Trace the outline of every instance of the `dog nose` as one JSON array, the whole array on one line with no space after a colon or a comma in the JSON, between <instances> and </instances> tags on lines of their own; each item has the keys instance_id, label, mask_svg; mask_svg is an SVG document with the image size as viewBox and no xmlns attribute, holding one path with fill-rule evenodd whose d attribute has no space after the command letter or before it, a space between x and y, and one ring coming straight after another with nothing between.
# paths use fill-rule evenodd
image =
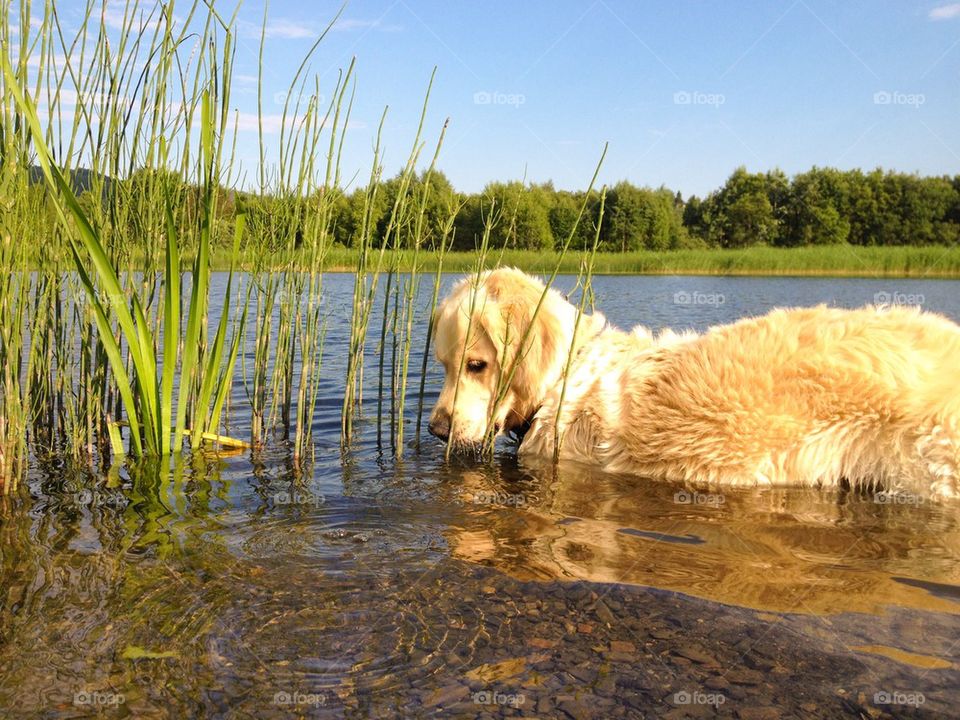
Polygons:
<instances>
[{"instance_id":1,"label":"dog nose","mask_svg":"<svg viewBox=\"0 0 960 720\"><path fill-rule=\"evenodd\" d=\"M450 429L450 418L447 413L437 412L430 421L428 427L429 432L436 437L444 441L448 440Z\"/></svg>"}]
</instances>

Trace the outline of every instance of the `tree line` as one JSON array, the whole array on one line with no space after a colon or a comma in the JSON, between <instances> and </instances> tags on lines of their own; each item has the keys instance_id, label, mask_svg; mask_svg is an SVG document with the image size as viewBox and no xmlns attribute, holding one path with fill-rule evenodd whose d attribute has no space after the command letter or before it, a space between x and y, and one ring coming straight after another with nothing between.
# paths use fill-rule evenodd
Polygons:
<instances>
[{"instance_id":1,"label":"tree line","mask_svg":"<svg viewBox=\"0 0 960 720\"><path fill-rule=\"evenodd\" d=\"M661 251L690 248L741 248L756 245L780 247L843 244L866 246L953 245L960 243L960 176L927 177L878 169L868 172L817 167L791 178L779 170L754 174L741 167L733 172L722 187L701 198L695 195L686 198L673 189L640 187L623 180L607 190L601 219L599 192L557 190L552 183L490 182L480 193L459 194L442 172L422 173L404 181L401 175L378 183L375 193L364 187L347 192L337 191L323 204L331 214L329 226L334 242L346 247L358 246L366 222L374 242L385 236L397 197L404 188L424 211L422 240L427 247L435 247L449 218L453 218L453 232L446 237L453 250L475 250L487 228L490 249L559 250L571 236L570 248L587 250L598 236L600 252ZM218 225L214 234L217 243L228 245L232 236L233 215L238 201L247 209L250 240L264 247L286 247L301 240L303 219L311 214L311 199L223 191L217 205ZM109 185L136 197L138 185L146 183L148 171L141 171L126 180ZM407 246L415 235L408 227L391 233L392 243ZM192 188L181 184L181 195L188 204L197 204ZM393 220L411 226L417 218L407 217Z\"/></svg>"},{"instance_id":2,"label":"tree line","mask_svg":"<svg viewBox=\"0 0 960 720\"><path fill-rule=\"evenodd\" d=\"M613 252L711 247L740 248L755 245L790 247L847 243L860 246L954 245L960 242L960 176L929 177L879 170L870 171L815 168L790 178L780 170L754 174L741 167L733 172L722 187L702 198L695 195L686 198L669 188L638 187L624 180L608 189L599 234L599 250ZM491 182L479 193L459 196L442 173L433 172L427 192L428 227L437 230L453 208L456 213L453 249L475 249L489 219L496 221L490 233L489 246L537 250L559 249L573 230L572 248L583 249L593 245L600 206L597 192L587 199L583 218L574 230L585 193L555 189L551 183ZM364 207L364 193L358 190L337 200L334 227L335 240L347 247L355 243ZM383 182L373 212L380 234L384 230L401 182L396 178ZM423 175L411 182L407 192L422 193Z\"/></svg>"}]
</instances>

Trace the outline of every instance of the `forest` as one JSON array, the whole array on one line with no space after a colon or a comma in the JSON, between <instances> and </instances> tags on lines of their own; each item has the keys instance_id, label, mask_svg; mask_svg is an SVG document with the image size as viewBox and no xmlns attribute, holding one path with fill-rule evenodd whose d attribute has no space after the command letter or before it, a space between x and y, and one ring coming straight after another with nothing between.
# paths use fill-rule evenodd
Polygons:
<instances>
[{"instance_id":1,"label":"forest","mask_svg":"<svg viewBox=\"0 0 960 720\"><path fill-rule=\"evenodd\" d=\"M780 170L754 174L741 167L733 172L722 187L701 198L665 187L649 188L622 181L607 189L597 249L606 253L706 249L849 245L867 247L957 245L960 240L960 176L928 177L879 169L870 171L817 168L789 177ZM563 244L575 224L585 192L556 189L552 183L490 182L480 193L460 194L441 171L434 169L427 180L425 172L407 179L405 192L426 208L424 245L433 249L447 218L455 217L453 232L448 234L448 250L469 251L478 247L486 222L491 224L489 247L496 249L553 251ZM289 194L250 194L220 189L213 245L228 248L233 234L233 219L238 203L244 205L251 241L281 249L300 244L305 219L316 200ZM378 237L383 237L404 181L401 175L379 182L373 202L367 204L367 187L331 192L333 246L357 247L366 211ZM137 185L149 183L151 171L138 171L125 180L93 181L81 172L74 175L82 203L94 207L92 192L138 195ZM576 226L571 249L588 249L594 241L600 201L596 191L587 201L585 221ZM197 190L187 185L179 190L189 205ZM414 235L399 231L390 235L400 244ZM169 176L164 182L181 184L178 179ZM393 221L414 223L414 217Z\"/></svg>"},{"instance_id":2,"label":"forest","mask_svg":"<svg viewBox=\"0 0 960 720\"><path fill-rule=\"evenodd\" d=\"M753 173L738 167L722 187L700 199L663 186L653 189L621 181L607 190L598 250L609 252L711 248L742 248L752 246L793 247L847 244L860 246L955 245L960 241L960 177L926 177L880 170L868 172L815 168L790 178L780 171ZM463 196L457 193L442 173L434 171L427 190L428 228L439 228L452 209L457 209L452 250L470 250L476 247L488 217L495 221L489 240L490 247L524 250L555 250L569 236L585 194L555 189L551 183L491 182L480 193ZM333 233L337 243L346 247L355 244L364 209L364 193L359 190L337 198ZM373 210L381 237L400 186L398 177L384 182ZM585 219L576 229L572 248L585 249L593 243L600 199L590 198ZM422 176L410 183L407 191L413 195L422 192ZM270 197L253 209L253 214L270 212Z\"/></svg>"}]
</instances>

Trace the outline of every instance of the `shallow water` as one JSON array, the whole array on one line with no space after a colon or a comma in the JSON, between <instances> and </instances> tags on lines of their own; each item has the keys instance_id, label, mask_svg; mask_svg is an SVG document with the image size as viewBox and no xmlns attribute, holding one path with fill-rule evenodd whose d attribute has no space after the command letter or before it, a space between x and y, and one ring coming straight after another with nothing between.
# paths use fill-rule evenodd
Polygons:
<instances>
[{"instance_id":1,"label":"shallow water","mask_svg":"<svg viewBox=\"0 0 960 720\"><path fill-rule=\"evenodd\" d=\"M353 452L341 454L338 435L352 277L326 277L329 322L315 431L317 455L310 477L295 481L289 452L280 441L256 455L206 456L120 469L107 478L92 477L50 461L35 461L18 493L0 502L0 717L185 716L276 717L493 717L505 715L552 717L737 717L938 716L953 714L960 697L960 507L926 502L880 503L863 494L790 490L711 492L602 473L577 465L520 466L505 445L493 466L443 462L443 448L430 438L397 463L388 447L377 448L375 422L363 419ZM615 324L699 329L781 305L830 304L853 307L877 300L911 301L960 320L960 284L955 282L663 277L596 277L597 305ZM231 434L244 436L243 390L238 381ZM428 393L435 398L439 376L432 366Z\"/></svg>"}]
</instances>

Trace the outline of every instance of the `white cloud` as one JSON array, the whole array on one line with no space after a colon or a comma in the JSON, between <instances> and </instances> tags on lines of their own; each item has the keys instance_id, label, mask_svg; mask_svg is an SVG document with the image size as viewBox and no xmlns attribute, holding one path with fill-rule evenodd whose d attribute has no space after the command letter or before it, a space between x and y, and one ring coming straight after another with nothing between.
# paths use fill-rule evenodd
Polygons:
<instances>
[{"instance_id":1,"label":"white cloud","mask_svg":"<svg viewBox=\"0 0 960 720\"><path fill-rule=\"evenodd\" d=\"M252 39L259 39L263 30L267 39L288 39L292 40L317 38L318 34L316 28L312 25L281 18L269 19L264 29L261 24L244 21L238 22L238 30L244 37Z\"/></svg>"},{"instance_id":2,"label":"white cloud","mask_svg":"<svg viewBox=\"0 0 960 720\"><path fill-rule=\"evenodd\" d=\"M257 132L259 128L258 113L238 112L233 116L236 120L236 128L238 132ZM283 113L263 114L263 134L278 134L284 125ZM297 129L303 122L306 117L302 114L297 116L288 115L286 119L286 129ZM367 128L366 123L358 121L351 121L346 125L346 130L358 130Z\"/></svg>"},{"instance_id":3,"label":"white cloud","mask_svg":"<svg viewBox=\"0 0 960 720\"><path fill-rule=\"evenodd\" d=\"M136 32L143 30L155 30L160 27L166 22L164 14L161 9L155 6L150 8L142 8L138 5L132 8L128 15L124 4L119 2L108 2L102 11L103 21L106 27L115 30L122 30L127 27ZM174 13L173 21L177 26L181 21L180 17ZM97 18L96 13L93 18Z\"/></svg>"},{"instance_id":4,"label":"white cloud","mask_svg":"<svg viewBox=\"0 0 960 720\"><path fill-rule=\"evenodd\" d=\"M119 30L124 28L124 9L112 4L111 5L107 5L102 14L105 25L110 28Z\"/></svg>"},{"instance_id":5,"label":"white cloud","mask_svg":"<svg viewBox=\"0 0 960 720\"><path fill-rule=\"evenodd\" d=\"M128 108L132 102L126 96L112 97L102 93L88 94L82 96L85 113L79 121L84 129L88 126L88 118L93 119L90 127L94 127L101 117L104 110L110 111L115 107L121 109ZM56 99L56 109L67 116L64 121L69 122L69 115L76 112L82 97L74 90L62 89ZM51 112L51 103L54 99L44 91L34 98L38 112L42 115Z\"/></svg>"},{"instance_id":6,"label":"white cloud","mask_svg":"<svg viewBox=\"0 0 960 720\"><path fill-rule=\"evenodd\" d=\"M268 22L266 28L266 36L269 38L298 39L313 38L318 34L314 27L294 21L283 19L276 19Z\"/></svg>"},{"instance_id":7,"label":"white cloud","mask_svg":"<svg viewBox=\"0 0 960 720\"><path fill-rule=\"evenodd\" d=\"M317 38L326 25L317 25L313 23L306 23L285 18L272 18L267 21L265 32L266 37L270 39L287 39L292 40ZM361 30L376 30L382 32L394 32L402 30L402 26L393 24L386 24L379 20L369 20L354 18L345 18L337 21L333 26L331 30L347 32ZM253 39L259 39L263 28L260 24L241 20L238 24L240 33L245 37Z\"/></svg>"},{"instance_id":8,"label":"white cloud","mask_svg":"<svg viewBox=\"0 0 960 720\"><path fill-rule=\"evenodd\" d=\"M10 12L14 20L8 24L8 28L11 35L20 35L20 23L18 11L14 6ZM32 30L39 30L43 24L42 18L33 16L31 16L29 25Z\"/></svg>"},{"instance_id":9,"label":"white cloud","mask_svg":"<svg viewBox=\"0 0 960 720\"><path fill-rule=\"evenodd\" d=\"M384 32L394 32L402 30L402 26L393 24L385 24L380 19L374 20L369 20L353 18L345 18L336 22L333 27L333 30L345 31L374 29Z\"/></svg>"},{"instance_id":10,"label":"white cloud","mask_svg":"<svg viewBox=\"0 0 960 720\"><path fill-rule=\"evenodd\" d=\"M65 68L67 64L67 57L62 54L54 54L52 57L48 56L41 58L40 53L36 53L29 56L26 64L28 68L37 69L41 68L41 59L43 59L43 63L46 67L52 63L53 68L57 70L61 70ZM75 70L78 68L79 54L78 54L70 60L71 67Z\"/></svg>"},{"instance_id":11,"label":"white cloud","mask_svg":"<svg viewBox=\"0 0 960 720\"><path fill-rule=\"evenodd\" d=\"M951 4L942 5L931 9L928 16L930 20L938 21L947 20L960 17L960 3L953 3Z\"/></svg>"},{"instance_id":12,"label":"white cloud","mask_svg":"<svg viewBox=\"0 0 960 720\"><path fill-rule=\"evenodd\" d=\"M236 129L240 132L256 132L259 128L259 121L257 113L239 112L234 116L236 123ZM264 114L262 118L263 130L264 134L275 134L279 132L284 124L284 119L282 114ZM303 116L297 117L289 116L285 119L287 128L294 128L303 122Z\"/></svg>"}]
</instances>

